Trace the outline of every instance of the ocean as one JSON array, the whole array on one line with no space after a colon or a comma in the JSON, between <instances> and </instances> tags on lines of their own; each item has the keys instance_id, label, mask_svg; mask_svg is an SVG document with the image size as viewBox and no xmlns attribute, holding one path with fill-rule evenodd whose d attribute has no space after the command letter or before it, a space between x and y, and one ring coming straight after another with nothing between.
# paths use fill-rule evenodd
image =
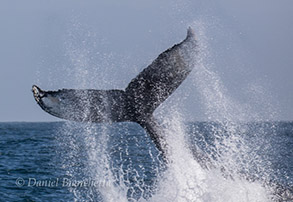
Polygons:
<instances>
[{"instance_id":1,"label":"ocean","mask_svg":"<svg viewBox=\"0 0 293 202\"><path fill-rule=\"evenodd\" d=\"M134 123L96 124L86 124L70 122L0 123L0 201L227 201L292 201L293 175L293 122L251 122L247 123L205 122L193 122L185 123L178 121L173 121L166 123L162 123L165 129L170 150L168 165L164 162L148 136L140 126Z\"/></svg>"}]
</instances>

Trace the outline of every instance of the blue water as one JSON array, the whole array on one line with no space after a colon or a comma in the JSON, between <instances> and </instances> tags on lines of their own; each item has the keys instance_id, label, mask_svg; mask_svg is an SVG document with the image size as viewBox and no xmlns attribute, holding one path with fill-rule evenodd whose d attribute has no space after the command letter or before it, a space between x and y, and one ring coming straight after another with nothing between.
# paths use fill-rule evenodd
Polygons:
<instances>
[{"instance_id":1,"label":"blue water","mask_svg":"<svg viewBox=\"0 0 293 202\"><path fill-rule=\"evenodd\" d=\"M108 126L100 124L82 124L66 122L56 122L52 123L0 123L0 201L110 201L109 196L115 201L114 194L129 201L144 200L152 201L157 195L161 185L162 177L169 170L162 161L149 137L137 124L129 123L121 123ZM280 185L289 189L293 187L293 122L265 122L238 124L236 128L232 133L220 124L209 122L184 123L188 141L188 147L208 158L215 167L225 168L224 173L229 173L234 176L245 176L247 181L256 181L263 186L267 182ZM231 137L241 137L241 141L237 139L236 143L226 142ZM229 159L223 163L223 156L230 148ZM220 180L212 186L223 186Z\"/></svg>"}]
</instances>

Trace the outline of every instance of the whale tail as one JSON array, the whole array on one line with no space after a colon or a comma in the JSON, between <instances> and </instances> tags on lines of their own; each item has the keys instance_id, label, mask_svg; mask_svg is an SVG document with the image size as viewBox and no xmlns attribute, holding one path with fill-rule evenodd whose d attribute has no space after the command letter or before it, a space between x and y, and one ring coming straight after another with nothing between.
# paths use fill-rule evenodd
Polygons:
<instances>
[{"instance_id":1,"label":"whale tail","mask_svg":"<svg viewBox=\"0 0 293 202\"><path fill-rule=\"evenodd\" d=\"M194 67L194 59L198 51L197 41L193 31L190 27L187 33L187 37L180 43L175 45L162 53L146 68L135 77L124 90L97 90L89 89L85 90L75 89L64 89L56 91L44 91L35 85L32 88L33 94L36 101L42 109L52 115L63 119L81 122L118 122L131 121L140 124L147 132L155 144L158 150L165 154L166 152L166 145L162 130L153 117L153 113L157 107L167 99L180 85L185 79Z\"/></svg>"}]
</instances>

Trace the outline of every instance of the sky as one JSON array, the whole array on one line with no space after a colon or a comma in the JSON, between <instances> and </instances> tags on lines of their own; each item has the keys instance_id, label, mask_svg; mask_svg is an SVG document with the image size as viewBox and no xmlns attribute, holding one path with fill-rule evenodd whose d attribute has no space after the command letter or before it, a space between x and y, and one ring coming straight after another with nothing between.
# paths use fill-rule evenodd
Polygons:
<instances>
[{"instance_id":1,"label":"sky","mask_svg":"<svg viewBox=\"0 0 293 202\"><path fill-rule=\"evenodd\" d=\"M42 111L32 98L31 87L34 83L46 90L50 89L71 88L122 89L161 52L184 39L187 27L192 26L196 33L199 33L199 40L204 40L207 46L205 50L209 55L204 63L210 67L218 76L227 94L241 106L248 104L266 119L285 120L293 120L293 20L293 2L289 0L276 1L272 0L244 1L224 0L220 1L212 0L150 0L146 1L128 0L123 1L105 0L98 1L90 0L83 1L61 0L11 0L2 2L0 9L0 56L0 122L7 121L56 121L60 120ZM206 120L207 116L200 95L193 87L192 78L188 78L170 99L180 107L188 120ZM253 85L257 92L258 102L252 102L248 96ZM184 99L180 100L181 95L186 95Z\"/></svg>"}]
</instances>

